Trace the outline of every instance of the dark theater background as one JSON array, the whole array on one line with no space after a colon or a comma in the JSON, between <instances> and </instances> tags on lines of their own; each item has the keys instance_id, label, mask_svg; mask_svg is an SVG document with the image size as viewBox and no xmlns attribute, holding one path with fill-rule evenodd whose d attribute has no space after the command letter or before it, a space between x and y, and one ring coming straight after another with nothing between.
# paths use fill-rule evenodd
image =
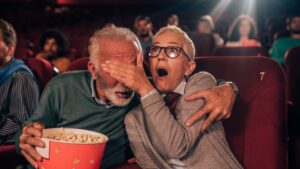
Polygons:
<instances>
[{"instance_id":1,"label":"dark theater background","mask_svg":"<svg viewBox=\"0 0 300 169\"><path fill-rule=\"evenodd\" d=\"M300 67L300 44L288 49L284 54L280 63L272 55L272 47L277 40L290 37L291 33L287 27L287 18L294 16L300 17L300 0L0 0L0 18L9 22L14 26L17 34L17 45L14 57L22 60L30 67L37 79L41 92L50 80L62 72L74 70L86 70L88 59L88 42L90 37L97 29L112 25L126 27L135 32L135 18L140 15L150 17L154 34L162 27L167 25L168 18L175 13L178 17L180 26L192 39L196 48L196 55L197 71L202 70L210 72L217 78L235 82L240 91L233 109L232 116L224 121L224 125L230 147L240 163L247 169L300 169ZM49 29L56 29L61 31L69 43L69 48L66 55L68 62L68 67L59 68L53 60L46 60L36 59L36 55L41 51L40 40L41 34ZM241 14L247 15L253 18L257 23L258 35L256 39L260 44L256 46L226 46L230 40L228 33L234 20ZM13 145L0 145L0 169L24 168L26 162L24 158L16 153ZM198 19L204 15L209 15L213 18L215 25L214 33L217 33L224 43L219 46L215 44L213 36L197 32ZM116 169L133 168L130 163L127 167L117 166Z\"/></svg>"}]
</instances>

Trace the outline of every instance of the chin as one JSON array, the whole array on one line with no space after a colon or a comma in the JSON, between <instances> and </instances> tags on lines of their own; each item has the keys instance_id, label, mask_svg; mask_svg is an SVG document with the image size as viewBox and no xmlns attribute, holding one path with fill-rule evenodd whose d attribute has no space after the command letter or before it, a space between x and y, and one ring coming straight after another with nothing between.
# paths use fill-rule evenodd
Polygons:
<instances>
[{"instance_id":1,"label":"chin","mask_svg":"<svg viewBox=\"0 0 300 169\"><path fill-rule=\"evenodd\" d=\"M120 98L116 96L115 96L111 98L110 97L110 101L111 101L113 105L120 107L123 107L128 105L131 101L133 97L133 94L131 97L124 99L125 98Z\"/></svg>"}]
</instances>

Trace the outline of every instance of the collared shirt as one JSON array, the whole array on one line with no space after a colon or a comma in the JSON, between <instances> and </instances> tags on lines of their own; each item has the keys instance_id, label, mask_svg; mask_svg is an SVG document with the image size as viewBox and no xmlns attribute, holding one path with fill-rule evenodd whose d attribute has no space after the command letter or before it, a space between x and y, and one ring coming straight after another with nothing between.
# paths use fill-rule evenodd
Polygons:
<instances>
[{"instance_id":1,"label":"collared shirt","mask_svg":"<svg viewBox=\"0 0 300 169\"><path fill-rule=\"evenodd\" d=\"M108 109L110 108L114 106L114 105L109 103L104 100L101 99L97 97L95 86L95 81L92 77L90 83L91 93L92 91L92 96L95 100L96 102L100 104L106 106L104 107Z\"/></svg>"}]
</instances>

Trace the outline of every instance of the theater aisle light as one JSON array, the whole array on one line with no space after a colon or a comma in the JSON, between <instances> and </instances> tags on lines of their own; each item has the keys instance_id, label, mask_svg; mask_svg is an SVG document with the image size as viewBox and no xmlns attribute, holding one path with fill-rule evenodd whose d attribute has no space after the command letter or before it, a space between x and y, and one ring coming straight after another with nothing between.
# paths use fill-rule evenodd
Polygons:
<instances>
[{"instance_id":1,"label":"theater aisle light","mask_svg":"<svg viewBox=\"0 0 300 169\"><path fill-rule=\"evenodd\" d=\"M256 0L245 0L244 2L243 9L243 13L244 13L249 16L254 16L256 11L255 12L256 8L255 9L256 5Z\"/></svg>"},{"instance_id":2,"label":"theater aisle light","mask_svg":"<svg viewBox=\"0 0 300 169\"><path fill-rule=\"evenodd\" d=\"M219 20L219 19L227 8L232 1L233 0L220 0L220 1L217 5L213 10L211 13L211 15L216 21Z\"/></svg>"}]
</instances>

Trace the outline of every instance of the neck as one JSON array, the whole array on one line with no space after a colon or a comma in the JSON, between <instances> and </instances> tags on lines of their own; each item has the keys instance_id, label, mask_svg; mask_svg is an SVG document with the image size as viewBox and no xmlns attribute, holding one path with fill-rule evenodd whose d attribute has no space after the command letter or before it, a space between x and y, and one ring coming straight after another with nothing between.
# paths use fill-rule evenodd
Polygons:
<instances>
[{"instance_id":1,"label":"neck","mask_svg":"<svg viewBox=\"0 0 300 169\"><path fill-rule=\"evenodd\" d=\"M300 38L300 34L296 34L292 33L291 36L292 38L299 39Z\"/></svg>"},{"instance_id":2,"label":"neck","mask_svg":"<svg viewBox=\"0 0 300 169\"><path fill-rule=\"evenodd\" d=\"M9 62L10 64L10 62L12 59L12 57L8 56L6 57L1 61L0 62L0 68L1 68L5 67Z\"/></svg>"},{"instance_id":3,"label":"neck","mask_svg":"<svg viewBox=\"0 0 300 169\"><path fill-rule=\"evenodd\" d=\"M240 39L240 41L244 41L249 40L248 36L241 36Z\"/></svg>"}]
</instances>

